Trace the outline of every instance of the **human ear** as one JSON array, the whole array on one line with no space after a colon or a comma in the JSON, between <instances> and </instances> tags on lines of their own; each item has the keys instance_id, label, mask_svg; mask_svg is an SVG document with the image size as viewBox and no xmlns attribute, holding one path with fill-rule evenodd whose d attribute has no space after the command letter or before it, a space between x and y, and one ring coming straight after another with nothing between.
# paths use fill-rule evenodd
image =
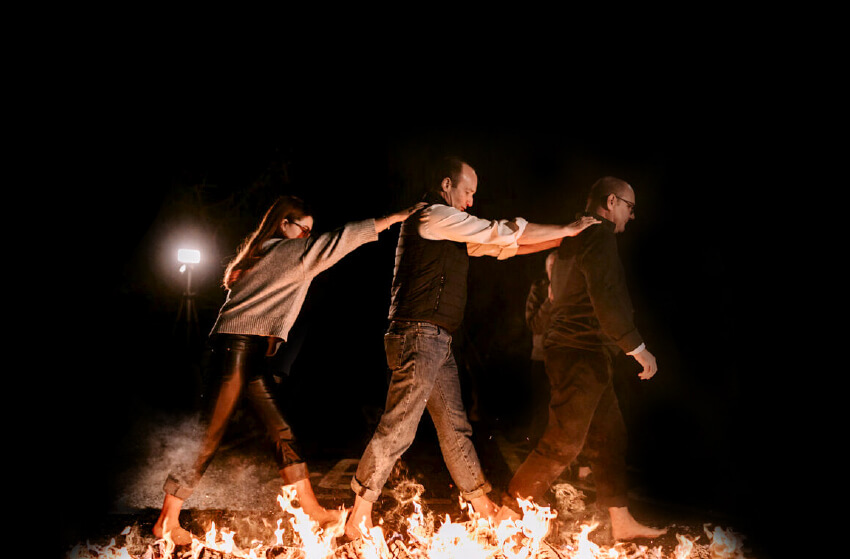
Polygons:
<instances>
[{"instance_id":1,"label":"human ear","mask_svg":"<svg viewBox=\"0 0 850 559\"><path fill-rule=\"evenodd\" d=\"M448 192L449 190L452 186L452 182L450 177L445 177L441 182L441 188L444 192Z\"/></svg>"}]
</instances>

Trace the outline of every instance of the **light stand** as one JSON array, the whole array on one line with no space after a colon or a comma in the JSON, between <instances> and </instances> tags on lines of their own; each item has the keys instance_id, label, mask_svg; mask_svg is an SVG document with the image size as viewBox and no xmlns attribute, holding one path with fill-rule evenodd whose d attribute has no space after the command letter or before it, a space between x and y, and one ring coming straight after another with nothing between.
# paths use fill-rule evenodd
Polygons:
<instances>
[{"instance_id":1,"label":"light stand","mask_svg":"<svg viewBox=\"0 0 850 559\"><path fill-rule=\"evenodd\" d=\"M186 287L182 295L174 328L175 332L179 323L185 322L186 341L187 345L191 342L193 335L199 338L199 332L197 312L195 301L195 294L192 289L191 278L193 264L200 263L200 252L196 250L186 249L180 249L178 252L178 261L181 262L180 272L186 274Z\"/></svg>"}]
</instances>

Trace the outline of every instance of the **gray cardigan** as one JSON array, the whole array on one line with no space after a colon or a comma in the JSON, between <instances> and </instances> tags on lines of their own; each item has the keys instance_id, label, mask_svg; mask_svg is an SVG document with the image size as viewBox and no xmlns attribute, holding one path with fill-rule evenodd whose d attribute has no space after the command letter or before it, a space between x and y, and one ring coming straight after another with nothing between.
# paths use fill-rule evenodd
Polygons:
<instances>
[{"instance_id":1,"label":"gray cardigan","mask_svg":"<svg viewBox=\"0 0 850 559\"><path fill-rule=\"evenodd\" d=\"M377 240L374 218L361 221L351 222L341 228L315 237L292 239L279 239L272 241L264 257L232 285L210 334L234 334L272 336L285 340L300 311L313 278L336 263L349 253L363 244Z\"/></svg>"}]
</instances>

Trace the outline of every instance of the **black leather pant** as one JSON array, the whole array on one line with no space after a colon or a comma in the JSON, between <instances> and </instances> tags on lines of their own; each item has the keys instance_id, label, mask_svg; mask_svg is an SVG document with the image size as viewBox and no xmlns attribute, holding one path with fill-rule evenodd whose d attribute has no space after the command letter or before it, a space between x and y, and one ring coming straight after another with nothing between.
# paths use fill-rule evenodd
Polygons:
<instances>
[{"instance_id":1,"label":"black leather pant","mask_svg":"<svg viewBox=\"0 0 850 559\"><path fill-rule=\"evenodd\" d=\"M189 467L184 466L169 474L164 487L165 492L185 500L191 495L212 460L243 391L266 428L267 434L275 446L275 458L285 484L291 484L309 477L306 465L295 449L296 442L293 434L268 386L262 363L269 346L267 337L225 334L216 336L214 347L222 367L222 375L217 397L206 421L206 430L194 463Z\"/></svg>"}]
</instances>

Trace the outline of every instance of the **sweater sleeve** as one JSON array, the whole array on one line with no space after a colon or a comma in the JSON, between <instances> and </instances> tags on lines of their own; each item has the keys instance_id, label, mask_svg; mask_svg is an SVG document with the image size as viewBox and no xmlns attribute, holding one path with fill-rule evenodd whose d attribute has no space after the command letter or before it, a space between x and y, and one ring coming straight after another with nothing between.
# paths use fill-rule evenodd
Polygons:
<instances>
[{"instance_id":1,"label":"sweater sleeve","mask_svg":"<svg viewBox=\"0 0 850 559\"><path fill-rule=\"evenodd\" d=\"M326 270L338 262L345 256L360 246L369 242L376 241L378 237L375 227L374 219L346 223L343 227L322 234L309 240L301 259L302 268L306 276L313 277Z\"/></svg>"},{"instance_id":2,"label":"sweater sleeve","mask_svg":"<svg viewBox=\"0 0 850 559\"><path fill-rule=\"evenodd\" d=\"M600 229L599 234L591 235L581 254L581 267L586 279L589 295L602 331L608 336L626 353L631 352L644 342L633 321L633 308L626 284L624 270L618 254L616 240L612 234L604 234Z\"/></svg>"}]
</instances>

